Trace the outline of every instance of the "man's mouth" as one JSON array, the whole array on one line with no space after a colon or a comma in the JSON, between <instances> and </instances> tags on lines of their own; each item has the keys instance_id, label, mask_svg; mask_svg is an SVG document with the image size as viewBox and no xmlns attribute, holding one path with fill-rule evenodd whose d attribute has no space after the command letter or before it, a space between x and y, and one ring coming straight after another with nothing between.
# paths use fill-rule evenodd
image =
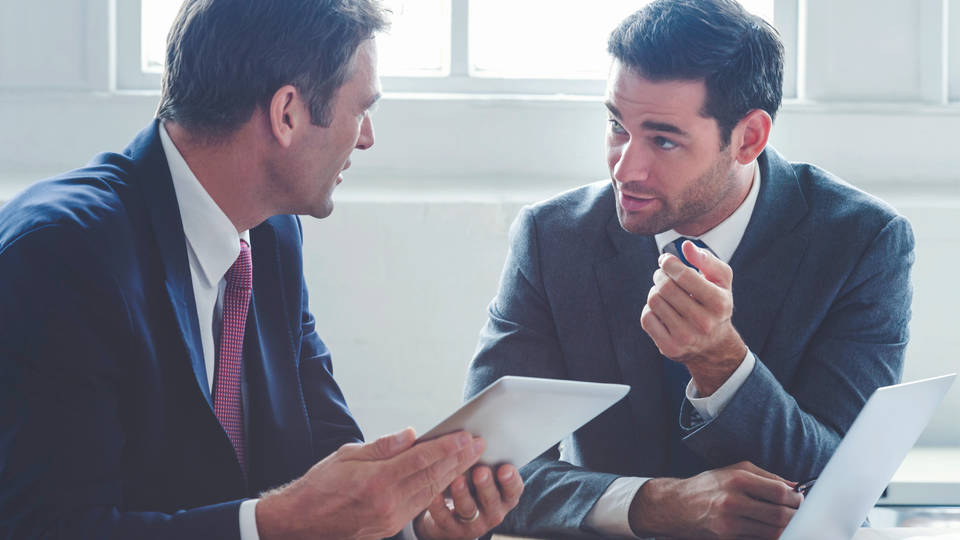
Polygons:
<instances>
[{"instance_id":1,"label":"man's mouth","mask_svg":"<svg viewBox=\"0 0 960 540\"><path fill-rule=\"evenodd\" d=\"M351 161L348 159L345 163L337 177L335 181L335 185L339 185L343 180L343 178L342 173L346 170L351 166Z\"/></svg>"},{"instance_id":2,"label":"man's mouth","mask_svg":"<svg viewBox=\"0 0 960 540\"><path fill-rule=\"evenodd\" d=\"M632 195L621 191L620 194L619 201L622 208L627 211L638 211L643 210L651 206L657 199L656 197L645 195Z\"/></svg>"}]
</instances>

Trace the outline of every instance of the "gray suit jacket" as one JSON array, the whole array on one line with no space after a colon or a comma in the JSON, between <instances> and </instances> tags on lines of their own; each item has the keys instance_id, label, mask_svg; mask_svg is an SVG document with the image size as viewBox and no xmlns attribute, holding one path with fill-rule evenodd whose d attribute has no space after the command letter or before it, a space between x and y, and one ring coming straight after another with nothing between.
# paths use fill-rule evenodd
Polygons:
<instances>
[{"instance_id":1,"label":"gray suit jacket","mask_svg":"<svg viewBox=\"0 0 960 540\"><path fill-rule=\"evenodd\" d=\"M900 381L912 296L910 280L914 241L909 223L888 205L811 165L789 163L769 147L759 158L762 180L758 200L743 238L730 262L734 273L734 325L759 360L751 375L716 419L699 425L690 422L691 403L684 401L680 417L687 445L713 468L747 460L789 479L801 481L818 474L875 387ZM598 182L523 209L511 228L509 251L500 284L469 371L465 394L470 397L501 376L518 375L630 384L628 397L567 438L558 448L549 451L520 470L526 483L523 499L502 525L502 531L552 537L581 532L583 519L612 481L621 476L664 477L670 430L665 419L662 356L639 322L659 253L653 237L633 235L619 227L610 182Z\"/></svg>"}]
</instances>

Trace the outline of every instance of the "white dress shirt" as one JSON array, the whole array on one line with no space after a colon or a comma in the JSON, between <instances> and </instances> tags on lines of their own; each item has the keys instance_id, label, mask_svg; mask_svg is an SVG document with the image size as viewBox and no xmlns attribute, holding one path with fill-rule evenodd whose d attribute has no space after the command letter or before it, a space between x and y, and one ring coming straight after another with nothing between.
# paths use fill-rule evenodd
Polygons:
<instances>
[{"instance_id":1,"label":"white dress shirt","mask_svg":"<svg viewBox=\"0 0 960 540\"><path fill-rule=\"evenodd\" d=\"M193 173L160 122L159 134L174 185L183 227L198 319L208 386L212 394L216 359L216 345L222 329L223 292L226 286L225 275L240 254L240 238L250 243L249 230L239 234L233 224L208 193ZM239 515L241 540L259 540L255 518L255 508L257 499L244 501L241 505Z\"/></svg>"},{"instance_id":2,"label":"white dress shirt","mask_svg":"<svg viewBox=\"0 0 960 540\"><path fill-rule=\"evenodd\" d=\"M650 478L632 477L620 477L610 485L584 519L585 526L607 536L636 538L629 524L629 508L638 490ZM698 237L687 237L703 241L718 258L728 263L741 242L756 203L761 181L759 167L754 161L754 176L750 191L745 199L733 213L717 226ZM700 397L692 378L686 388L686 396L704 422L716 418L755 368L756 358L748 348L745 358L731 376L710 396ZM658 248L662 254L664 247L683 235L673 230L654 235Z\"/></svg>"},{"instance_id":3,"label":"white dress shirt","mask_svg":"<svg viewBox=\"0 0 960 540\"><path fill-rule=\"evenodd\" d=\"M181 216L200 330L204 361L209 388L212 394L216 359L216 348L222 329L223 294L226 286L225 275L240 254L240 238L250 244L249 230L239 234L230 220L207 192L193 173L169 136L161 122L159 128L161 142L171 174ZM258 499L249 499L240 504L239 519L241 540L259 540L255 514L255 510ZM417 540L410 523L404 530L403 538L407 540ZM251 260L254 253L251 246Z\"/></svg>"}]
</instances>

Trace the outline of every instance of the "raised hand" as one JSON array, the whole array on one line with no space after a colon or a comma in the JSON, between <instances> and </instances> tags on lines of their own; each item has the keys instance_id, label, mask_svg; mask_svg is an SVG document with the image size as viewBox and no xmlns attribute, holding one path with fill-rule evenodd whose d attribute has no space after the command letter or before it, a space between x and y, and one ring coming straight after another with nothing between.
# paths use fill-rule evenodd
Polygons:
<instances>
[{"instance_id":1,"label":"raised hand","mask_svg":"<svg viewBox=\"0 0 960 540\"><path fill-rule=\"evenodd\" d=\"M686 266L675 255L665 254L659 258L660 267L653 275L654 282L641 315L641 326L648 333L664 356L687 366L701 396L711 395L736 369L746 356L747 347L732 324L733 302L732 285L733 273L730 267L707 250L698 247L688 241L683 244L684 255L696 269Z\"/></svg>"}]
</instances>

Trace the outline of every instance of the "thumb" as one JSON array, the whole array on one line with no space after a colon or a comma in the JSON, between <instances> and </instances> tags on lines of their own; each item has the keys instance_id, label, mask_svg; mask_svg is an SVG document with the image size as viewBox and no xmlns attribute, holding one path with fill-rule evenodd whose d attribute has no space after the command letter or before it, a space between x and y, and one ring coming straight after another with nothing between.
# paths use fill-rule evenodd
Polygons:
<instances>
[{"instance_id":1,"label":"thumb","mask_svg":"<svg viewBox=\"0 0 960 540\"><path fill-rule=\"evenodd\" d=\"M732 271L728 265L719 259L711 252L707 249L696 246L692 241L685 241L682 246L683 253L688 262L698 269L707 280L721 287L729 289L732 283Z\"/></svg>"},{"instance_id":2,"label":"thumb","mask_svg":"<svg viewBox=\"0 0 960 540\"><path fill-rule=\"evenodd\" d=\"M385 435L372 442L361 445L353 456L355 459L372 461L389 459L412 447L416 439L416 435L412 426L390 435Z\"/></svg>"},{"instance_id":3,"label":"thumb","mask_svg":"<svg viewBox=\"0 0 960 540\"><path fill-rule=\"evenodd\" d=\"M734 468L738 468L750 472L759 476L773 480L782 482L789 485L797 483L791 482L774 473L761 468L749 461L744 461L735 465Z\"/></svg>"}]
</instances>

